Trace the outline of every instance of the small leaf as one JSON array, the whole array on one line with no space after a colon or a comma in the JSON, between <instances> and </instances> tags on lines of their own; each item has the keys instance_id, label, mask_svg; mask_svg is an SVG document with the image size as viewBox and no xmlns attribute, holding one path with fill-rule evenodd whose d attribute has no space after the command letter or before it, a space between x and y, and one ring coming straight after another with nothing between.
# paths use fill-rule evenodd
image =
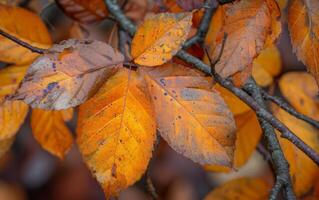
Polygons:
<instances>
[{"instance_id":1,"label":"small leaf","mask_svg":"<svg viewBox=\"0 0 319 200\"><path fill-rule=\"evenodd\" d=\"M292 0L289 7L288 12L288 24L293 50L297 56L307 67L307 68L315 78L318 84L319 82L319 1L313 0Z\"/></svg>"},{"instance_id":2,"label":"small leaf","mask_svg":"<svg viewBox=\"0 0 319 200\"><path fill-rule=\"evenodd\" d=\"M238 178L240 179L235 179L225 183L215 189L206 196L204 200L227 200L225 199L234 200L232 199L241 200L264 200L268 199L268 194L270 190L270 186L264 181L262 179L252 178Z\"/></svg>"},{"instance_id":3,"label":"small leaf","mask_svg":"<svg viewBox=\"0 0 319 200\"><path fill-rule=\"evenodd\" d=\"M95 96L80 106L77 133L77 143L84 159L93 174L101 185L107 197L115 195L121 190L135 183L142 175L146 169L153 150L153 143L155 139L156 129L155 121L150 99L144 81L135 71L131 71L123 68L114 76L109 79L101 88Z\"/></svg>"},{"instance_id":4,"label":"small leaf","mask_svg":"<svg viewBox=\"0 0 319 200\"><path fill-rule=\"evenodd\" d=\"M182 43L186 40L191 27L192 13L191 12L187 13L178 13L180 14L163 13L155 15L148 17L138 29L134 37L132 42L131 53L135 63L146 66L155 66L163 64L172 58L181 48Z\"/></svg>"},{"instance_id":5,"label":"small leaf","mask_svg":"<svg viewBox=\"0 0 319 200\"><path fill-rule=\"evenodd\" d=\"M281 91L283 95L287 100L297 111L314 119L319 120L319 102L317 97L319 90L315 80L311 75L305 72L290 72L283 75L279 81L279 86Z\"/></svg>"},{"instance_id":6,"label":"small leaf","mask_svg":"<svg viewBox=\"0 0 319 200\"><path fill-rule=\"evenodd\" d=\"M48 31L45 25L39 16L27 10L22 8L4 5L0 3L0 29L17 38L33 46L46 49L51 47L51 39ZM28 49L25 48L2 36L0 36L0 61L11 63L20 64L25 64L33 61L39 54L33 53Z\"/></svg>"},{"instance_id":7,"label":"small leaf","mask_svg":"<svg viewBox=\"0 0 319 200\"><path fill-rule=\"evenodd\" d=\"M161 135L175 151L184 155L192 160L201 164L216 164L228 166L232 165L235 137L235 123L233 117L226 104L216 91L210 89L211 82L204 77L192 72L191 70L179 65L172 64L172 65L158 67L150 71L144 70L145 76L155 109L157 120L158 129Z\"/></svg>"},{"instance_id":8,"label":"small leaf","mask_svg":"<svg viewBox=\"0 0 319 200\"><path fill-rule=\"evenodd\" d=\"M35 138L44 149L61 159L63 159L68 150L70 149L73 143L73 138L71 133L67 126L66 127L64 115L68 120L73 112L73 108L67 110L55 111L47 111L39 109L33 109L31 117L31 126L33 134Z\"/></svg>"},{"instance_id":9,"label":"small leaf","mask_svg":"<svg viewBox=\"0 0 319 200\"><path fill-rule=\"evenodd\" d=\"M283 151L288 162L294 188L294 190L297 196L301 196L309 191L313 185L316 179L316 175L319 169L317 165L305 154L292 143L286 139L279 137L280 133L276 132L278 137ZM282 122L294 133L314 150L314 151L319 152L319 131L307 123L294 117L283 110L278 108L273 105L273 111L276 117Z\"/></svg>"},{"instance_id":10,"label":"small leaf","mask_svg":"<svg viewBox=\"0 0 319 200\"><path fill-rule=\"evenodd\" d=\"M56 0L57 4L61 7L66 14L76 20L83 23L92 23L100 21L104 19L108 15L108 11L105 4L103 0L89 0L91 1L83 0Z\"/></svg>"},{"instance_id":11,"label":"small leaf","mask_svg":"<svg viewBox=\"0 0 319 200\"><path fill-rule=\"evenodd\" d=\"M109 77L115 73L122 64L124 59L123 55L116 51L111 47L105 43L97 41L79 40L70 39L52 47L41 57L36 60L29 68L26 76L17 92L11 99L22 100L34 108L49 109L54 109L58 110L76 106L82 103L93 95L101 84Z\"/></svg>"}]
</instances>

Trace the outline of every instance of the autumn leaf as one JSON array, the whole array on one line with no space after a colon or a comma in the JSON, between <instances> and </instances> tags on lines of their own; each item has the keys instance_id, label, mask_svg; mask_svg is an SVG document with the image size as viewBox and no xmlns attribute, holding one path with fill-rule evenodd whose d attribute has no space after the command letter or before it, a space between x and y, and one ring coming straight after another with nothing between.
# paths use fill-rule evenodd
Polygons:
<instances>
[{"instance_id":1,"label":"autumn leaf","mask_svg":"<svg viewBox=\"0 0 319 200\"><path fill-rule=\"evenodd\" d=\"M155 139L156 129L155 121L150 99L143 79L135 71L131 71L123 68L103 85L96 95L80 106L77 133L77 143L86 163L96 178L102 186L107 197L115 195L121 190L135 183L142 175L145 171L153 150L153 143Z\"/></svg>"},{"instance_id":2,"label":"autumn leaf","mask_svg":"<svg viewBox=\"0 0 319 200\"><path fill-rule=\"evenodd\" d=\"M277 133L282 149L289 164L290 168L290 172L292 179L294 190L297 196L300 196L308 192L313 185L316 179L316 174L319 168L312 160L292 143L284 138L279 137L280 133ZM276 117L282 122L301 139L313 149L317 152L319 152L319 131L307 123L292 116L283 110L277 107L273 106L273 111Z\"/></svg>"},{"instance_id":3,"label":"autumn leaf","mask_svg":"<svg viewBox=\"0 0 319 200\"><path fill-rule=\"evenodd\" d=\"M288 25L292 44L294 53L297 55L298 59L302 61L307 67L307 68L315 78L318 84L319 80L319 11L318 13L319 6L319 2L315 0L292 0L289 7L288 12Z\"/></svg>"},{"instance_id":4,"label":"autumn leaf","mask_svg":"<svg viewBox=\"0 0 319 200\"><path fill-rule=\"evenodd\" d=\"M235 125L233 117L227 106L223 100L215 90L210 89L211 81L187 68L180 65L173 64L159 67L149 71L146 68L143 72L154 104L157 121L158 129L161 135L175 151L184 155L192 160L201 164L217 164L227 166L232 166L235 137L234 133L235 129Z\"/></svg>"},{"instance_id":5,"label":"autumn leaf","mask_svg":"<svg viewBox=\"0 0 319 200\"><path fill-rule=\"evenodd\" d=\"M274 19L280 12L274 8L272 0L268 1L258 0L254 1L248 0L243 0L241 1L237 1L232 4L223 5L215 15L212 22L210 31L208 32L213 35L207 35L206 43L209 47L209 53L214 60L217 58L221 50L224 35L227 34L227 38L223 52L219 62L216 65L216 71L224 78L243 72L241 76L247 78L251 74L251 70L253 59L270 43L274 41L276 36L280 34L277 25L277 19ZM212 24L217 24L216 29ZM275 26L277 30L272 30Z\"/></svg>"},{"instance_id":6,"label":"autumn leaf","mask_svg":"<svg viewBox=\"0 0 319 200\"><path fill-rule=\"evenodd\" d=\"M63 159L68 150L70 149L73 143L73 138L71 133L67 126L64 122L72 118L73 111L72 107L67 110L57 111L49 111L38 109L33 109L31 117L31 126L33 135L40 145L46 150L61 159Z\"/></svg>"},{"instance_id":7,"label":"autumn leaf","mask_svg":"<svg viewBox=\"0 0 319 200\"><path fill-rule=\"evenodd\" d=\"M258 85L265 87L271 85L273 82L273 77L278 75L280 73L281 69L281 59L279 50L274 46L272 46L261 51L257 58L254 59L253 64L252 74Z\"/></svg>"},{"instance_id":8,"label":"autumn leaf","mask_svg":"<svg viewBox=\"0 0 319 200\"><path fill-rule=\"evenodd\" d=\"M319 104L317 95L319 90L315 80L311 75L305 72L290 72L285 74L280 78L279 82L279 86L281 91L283 95L287 100L297 111L314 119L319 120Z\"/></svg>"},{"instance_id":9,"label":"autumn leaf","mask_svg":"<svg viewBox=\"0 0 319 200\"><path fill-rule=\"evenodd\" d=\"M264 200L268 199L268 194L270 190L270 185L261 179L255 178L238 178L240 179L235 179L225 183L222 185L218 187L208 194L204 199L205 200L227 200L225 199L234 200L232 199L241 200Z\"/></svg>"},{"instance_id":10,"label":"autumn leaf","mask_svg":"<svg viewBox=\"0 0 319 200\"><path fill-rule=\"evenodd\" d=\"M10 149L12 145L15 140L15 136L11 137L7 139L0 139L0 158L2 158Z\"/></svg>"},{"instance_id":11,"label":"autumn leaf","mask_svg":"<svg viewBox=\"0 0 319 200\"><path fill-rule=\"evenodd\" d=\"M76 106L82 103L93 95L101 84L109 77L115 73L122 64L124 59L123 55L116 51L111 47L105 43L97 41L79 40L69 39L59 44L55 45L33 63L28 70L27 74L17 92L11 99L22 100L34 108L49 109L54 109L58 110Z\"/></svg>"},{"instance_id":12,"label":"autumn leaf","mask_svg":"<svg viewBox=\"0 0 319 200\"><path fill-rule=\"evenodd\" d=\"M22 8L4 5L0 3L0 29L21 40L33 46L46 49L51 47L51 39L47 29L40 17L33 13L27 10ZM25 48L2 36L0 36L0 61L11 63L20 64L25 64L30 62L34 60L39 54L33 53L28 49Z\"/></svg>"},{"instance_id":13,"label":"autumn leaf","mask_svg":"<svg viewBox=\"0 0 319 200\"><path fill-rule=\"evenodd\" d=\"M164 13L153 15L145 19L145 20L139 27L132 41L131 52L133 58L135 63L146 66L155 66L163 64L172 58L181 48L182 43L186 40L191 27L192 13L190 12L188 13L177 13L179 14Z\"/></svg>"},{"instance_id":14,"label":"autumn leaf","mask_svg":"<svg viewBox=\"0 0 319 200\"><path fill-rule=\"evenodd\" d=\"M92 23L97 22L103 19L108 16L108 11L103 0L89 0L91 1L83 0L56 0L56 2L63 10L67 15L80 22L85 23Z\"/></svg>"}]
</instances>

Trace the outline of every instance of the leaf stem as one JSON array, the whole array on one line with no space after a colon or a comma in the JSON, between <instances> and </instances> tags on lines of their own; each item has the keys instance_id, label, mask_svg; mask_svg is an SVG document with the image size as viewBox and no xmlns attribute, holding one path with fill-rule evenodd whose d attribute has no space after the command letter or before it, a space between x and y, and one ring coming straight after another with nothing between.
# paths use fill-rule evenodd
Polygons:
<instances>
[{"instance_id":1,"label":"leaf stem","mask_svg":"<svg viewBox=\"0 0 319 200\"><path fill-rule=\"evenodd\" d=\"M46 49L39 48L31 45L21 40L14 36L13 36L6 32L1 29L0 30L0 35L1 35L20 45L21 46L25 47L26 48L35 53L42 54L44 54L46 50Z\"/></svg>"}]
</instances>

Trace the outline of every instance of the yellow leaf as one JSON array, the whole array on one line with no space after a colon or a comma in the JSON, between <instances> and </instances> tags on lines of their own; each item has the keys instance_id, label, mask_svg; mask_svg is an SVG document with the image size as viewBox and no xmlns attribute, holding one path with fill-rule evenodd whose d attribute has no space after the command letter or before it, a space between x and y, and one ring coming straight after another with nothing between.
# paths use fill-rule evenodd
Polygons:
<instances>
[{"instance_id":1,"label":"yellow leaf","mask_svg":"<svg viewBox=\"0 0 319 200\"><path fill-rule=\"evenodd\" d=\"M44 149L61 159L63 159L68 150L70 149L73 143L73 138L71 133L65 123L64 116L64 112L69 119L72 112L73 114L73 109L71 108L67 110L57 111L49 111L38 109L33 109L31 117L31 126L33 134L35 138Z\"/></svg>"},{"instance_id":2,"label":"yellow leaf","mask_svg":"<svg viewBox=\"0 0 319 200\"><path fill-rule=\"evenodd\" d=\"M49 109L54 109L58 110L76 106L82 103L95 94L100 85L109 77L115 73L122 64L124 59L123 55L116 51L110 46L104 43L98 41L80 40L70 39L53 46L48 52L34 62L30 67L26 76L17 92L11 99L22 100L34 108Z\"/></svg>"},{"instance_id":3,"label":"yellow leaf","mask_svg":"<svg viewBox=\"0 0 319 200\"><path fill-rule=\"evenodd\" d=\"M281 59L279 50L274 46L272 46L261 51L257 58L254 59L253 64L252 74L256 81L259 85L264 87L268 86L273 83L273 77L279 74L281 69Z\"/></svg>"},{"instance_id":4,"label":"yellow leaf","mask_svg":"<svg viewBox=\"0 0 319 200\"><path fill-rule=\"evenodd\" d=\"M176 14L168 13L163 13L151 16L146 19L139 27L132 41L131 52L133 58L135 63L146 66L155 66L163 64L172 58L181 48L182 43L186 40L191 27L192 12L187 13L180 13Z\"/></svg>"},{"instance_id":5,"label":"yellow leaf","mask_svg":"<svg viewBox=\"0 0 319 200\"><path fill-rule=\"evenodd\" d=\"M281 10L285 9L287 5L288 0L276 0L276 1L278 4Z\"/></svg>"},{"instance_id":6,"label":"yellow leaf","mask_svg":"<svg viewBox=\"0 0 319 200\"><path fill-rule=\"evenodd\" d=\"M135 183L142 175L146 169L148 163L152 153L153 143L155 139L156 129L155 121L150 99L143 79L135 72L123 68L114 76L109 79L101 88L95 96L80 106L77 133L77 143L85 161L96 178L102 186L106 196L115 195L121 190Z\"/></svg>"},{"instance_id":7,"label":"yellow leaf","mask_svg":"<svg viewBox=\"0 0 319 200\"><path fill-rule=\"evenodd\" d=\"M235 179L228 182L218 187L208 194L204 199L205 200L259 200L264 200L268 199L268 195L270 191L270 186L266 182L261 179L255 178L238 178L240 179Z\"/></svg>"},{"instance_id":8,"label":"yellow leaf","mask_svg":"<svg viewBox=\"0 0 319 200\"><path fill-rule=\"evenodd\" d=\"M27 10L22 8L4 5L0 3L0 29L8 33L33 46L46 49L51 47L51 39L47 29L40 17L33 13ZM0 60L8 63L25 64L30 62L36 58L40 54L33 53L29 50L21 46L2 36L0 36Z\"/></svg>"},{"instance_id":9,"label":"yellow leaf","mask_svg":"<svg viewBox=\"0 0 319 200\"><path fill-rule=\"evenodd\" d=\"M316 175L319 169L317 165L305 154L300 150L291 142L279 136L279 133L277 133L280 143L286 158L289 163L290 168L290 172L292 179L294 190L297 196L300 196L308 192L313 185L316 179ZM317 152L319 152L319 131L307 123L292 116L283 110L277 107L273 106L273 111L276 117L282 122L293 132L301 139L313 149Z\"/></svg>"},{"instance_id":10,"label":"yellow leaf","mask_svg":"<svg viewBox=\"0 0 319 200\"><path fill-rule=\"evenodd\" d=\"M227 39L221 59L216 65L216 71L223 77L231 76L239 73L239 77L243 80L250 76L253 60L261 51L266 46L273 42L280 33L280 29L278 26L277 18L274 22L275 17L280 13L275 8L273 0L266 1L262 0L250 1L252 0L244 0L240 1L237 1L231 4L227 4L220 8L221 11L216 12L212 23L216 23L216 30L213 26L210 31L211 35L207 35L206 43L209 47L209 53L214 61L220 53L224 34L227 33Z\"/></svg>"},{"instance_id":11,"label":"yellow leaf","mask_svg":"<svg viewBox=\"0 0 319 200\"><path fill-rule=\"evenodd\" d=\"M179 65L172 65L158 67L150 71L143 70L153 102L157 119L158 130L161 135L175 151L184 155L192 160L201 164L217 164L227 166L232 166L235 138L235 123L232 115L224 101L215 90L210 89L212 80L207 80L206 78L195 73L191 74L189 69ZM175 71L179 71L178 75Z\"/></svg>"},{"instance_id":12,"label":"yellow leaf","mask_svg":"<svg viewBox=\"0 0 319 200\"><path fill-rule=\"evenodd\" d=\"M319 6L319 1L313 0L292 0L289 7L288 12L288 25L290 33L291 40L294 52L297 56L307 67L307 68L315 78L318 84L319 82L319 27L319 14L318 10Z\"/></svg>"},{"instance_id":13,"label":"yellow leaf","mask_svg":"<svg viewBox=\"0 0 319 200\"><path fill-rule=\"evenodd\" d=\"M305 72L290 72L283 75L279 81L279 86L281 91L283 95L287 100L297 111L314 119L319 120L319 104L317 96L319 90L315 80L311 75Z\"/></svg>"}]
</instances>

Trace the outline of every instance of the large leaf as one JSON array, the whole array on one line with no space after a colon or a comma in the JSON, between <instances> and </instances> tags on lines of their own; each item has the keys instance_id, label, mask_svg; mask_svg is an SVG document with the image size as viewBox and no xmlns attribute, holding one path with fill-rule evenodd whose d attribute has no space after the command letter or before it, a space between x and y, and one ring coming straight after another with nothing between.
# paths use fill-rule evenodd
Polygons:
<instances>
[{"instance_id":1,"label":"large leaf","mask_svg":"<svg viewBox=\"0 0 319 200\"><path fill-rule=\"evenodd\" d=\"M280 26L278 27L277 17L279 16L279 10L275 2L271 0L267 1L261 0L243 0L241 1L237 1L232 4L227 4L220 8L216 13L213 19L211 26L210 34L207 35L206 42L209 46L209 51L212 58L216 60L220 53L223 41L224 34L227 34L227 38L221 59L216 66L216 71L223 77L227 77L242 72L242 76L246 78L250 76L253 59L259 54L264 47L272 43L280 33Z\"/></svg>"},{"instance_id":2,"label":"large leaf","mask_svg":"<svg viewBox=\"0 0 319 200\"><path fill-rule=\"evenodd\" d=\"M33 46L46 49L51 47L51 39L47 29L40 17L33 13L25 9L17 7L7 6L0 3L0 29L21 40ZM35 59L39 54L33 53L29 50L21 46L2 36L0 36L0 61L19 64L25 64Z\"/></svg>"},{"instance_id":3,"label":"large leaf","mask_svg":"<svg viewBox=\"0 0 319 200\"><path fill-rule=\"evenodd\" d=\"M216 91L210 89L211 82L204 77L192 72L191 70L181 66L172 64L167 66L162 66L150 71L146 69L144 71L145 76L152 99L155 107L158 129L161 135L173 149L194 161L203 164L217 164L227 166L231 166L233 158L234 145L235 141L235 125L233 117L226 104Z\"/></svg>"},{"instance_id":4,"label":"large leaf","mask_svg":"<svg viewBox=\"0 0 319 200\"><path fill-rule=\"evenodd\" d=\"M297 56L307 67L307 68L315 78L318 84L319 80L319 1L315 0L292 0L288 12L288 23L293 49Z\"/></svg>"},{"instance_id":5,"label":"large leaf","mask_svg":"<svg viewBox=\"0 0 319 200\"><path fill-rule=\"evenodd\" d=\"M73 113L73 108L68 108L70 109L59 111L49 111L38 109L33 109L31 117L31 126L33 134L35 138L44 149L61 159L63 159L68 150L70 149L73 143L73 138L71 133L65 123L69 119L70 119Z\"/></svg>"},{"instance_id":6,"label":"large leaf","mask_svg":"<svg viewBox=\"0 0 319 200\"><path fill-rule=\"evenodd\" d=\"M139 179L144 172L150 159L155 138L156 128L155 121L150 99L143 79L135 72L122 68L116 75L112 77L105 83L94 97L80 106L77 133L77 143L85 161L94 175L102 186L106 196L114 195L121 190L131 185Z\"/></svg>"},{"instance_id":7,"label":"large leaf","mask_svg":"<svg viewBox=\"0 0 319 200\"><path fill-rule=\"evenodd\" d=\"M190 12L188 13L178 13L180 14L163 13L151 16L146 19L139 27L134 37L132 42L131 53L135 63L146 66L155 66L163 64L172 58L181 48L182 44L186 39L190 30L192 17L192 13Z\"/></svg>"},{"instance_id":8,"label":"large leaf","mask_svg":"<svg viewBox=\"0 0 319 200\"><path fill-rule=\"evenodd\" d=\"M292 179L294 190L297 196L300 196L308 192L313 185L316 179L316 175L319 169L317 165L304 153L288 140L279 137L280 133L277 133L282 148L286 158L289 163L290 168L290 172ZM315 151L319 153L319 131L307 123L301 120L297 119L283 110L278 108L274 106L273 109L276 117L288 127L292 131Z\"/></svg>"},{"instance_id":9,"label":"large leaf","mask_svg":"<svg viewBox=\"0 0 319 200\"><path fill-rule=\"evenodd\" d=\"M270 186L266 182L261 179L255 178L238 178L240 179L235 179L228 182L218 187L211 192L206 196L204 200L258 200L264 200L268 199L268 194L270 190Z\"/></svg>"},{"instance_id":10,"label":"large leaf","mask_svg":"<svg viewBox=\"0 0 319 200\"><path fill-rule=\"evenodd\" d=\"M26 76L16 94L11 98L22 100L34 108L51 109L64 109L76 106L80 104L92 96L103 82L109 77L115 73L118 68L122 65L124 58L121 54L105 43L97 41L79 40L70 39L52 47L48 52L34 62L29 68Z\"/></svg>"},{"instance_id":11,"label":"large leaf","mask_svg":"<svg viewBox=\"0 0 319 200\"><path fill-rule=\"evenodd\" d=\"M319 120L319 109L318 94L319 90L315 80L311 75L305 72L290 72L283 75L279 81L280 89L283 95L287 100L297 111L314 119Z\"/></svg>"}]
</instances>

